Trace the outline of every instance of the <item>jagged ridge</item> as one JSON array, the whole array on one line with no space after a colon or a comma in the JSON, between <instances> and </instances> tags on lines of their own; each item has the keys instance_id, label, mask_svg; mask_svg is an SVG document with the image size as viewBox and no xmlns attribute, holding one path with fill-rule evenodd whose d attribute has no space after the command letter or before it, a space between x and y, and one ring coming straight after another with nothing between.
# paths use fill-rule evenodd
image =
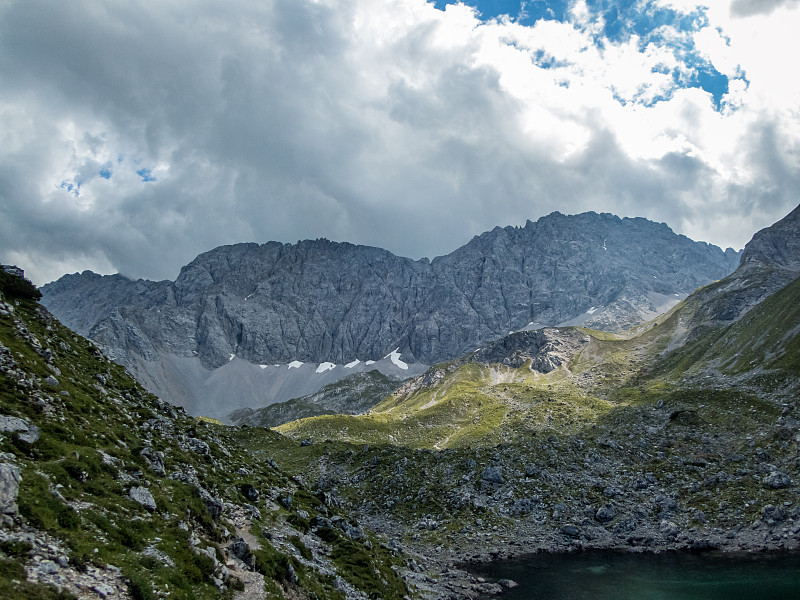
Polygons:
<instances>
[{"instance_id":1,"label":"jagged ridge","mask_svg":"<svg viewBox=\"0 0 800 600\"><path fill-rule=\"evenodd\" d=\"M200 357L206 366L221 366L232 353L254 363L286 363L294 360L343 363L355 359L379 358L398 347L407 358L428 364L448 359L533 322L552 326L580 316L589 326L615 330L640 322L665 302L728 274L737 265L738 255L674 234L666 225L594 213L569 216L556 213L520 228L498 228L479 236L452 254L430 261L401 258L381 249L319 240L285 244L241 244L221 247L201 255L184 268L175 282L130 282L118 276L100 277L88 272L69 276L43 287L44 303L70 327L103 343L115 357L127 365L132 355L155 361L159 352Z\"/></svg>"}]
</instances>

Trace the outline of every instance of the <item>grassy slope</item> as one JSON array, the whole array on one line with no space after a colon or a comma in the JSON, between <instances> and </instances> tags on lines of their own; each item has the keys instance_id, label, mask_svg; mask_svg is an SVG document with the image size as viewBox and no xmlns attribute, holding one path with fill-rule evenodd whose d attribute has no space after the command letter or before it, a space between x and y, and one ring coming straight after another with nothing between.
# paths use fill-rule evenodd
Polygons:
<instances>
[{"instance_id":1,"label":"grassy slope","mask_svg":"<svg viewBox=\"0 0 800 600\"><path fill-rule=\"evenodd\" d=\"M776 370L776 377L795 376L800 370L800 302L800 278L778 292L767 298L743 317L729 326L707 331L705 335L691 342L666 358L659 367L661 371L672 371L679 374L685 372L692 373L711 365L728 374L741 375L756 369L763 370Z\"/></svg>"},{"instance_id":2,"label":"grassy slope","mask_svg":"<svg viewBox=\"0 0 800 600\"><path fill-rule=\"evenodd\" d=\"M440 449L478 446L489 447L517 439L527 431L573 433L601 419L614 408L654 401L685 390L680 378L687 374L705 373L709 368L718 368L728 374L741 374L759 366L759 373L766 371L756 382L765 393L775 388L777 381L795 381L800 365L800 304L800 279L763 301L732 326L697 328L697 315L704 305L704 298L713 297L726 285L722 281L703 288L667 313L623 336L581 329L591 339L567 366L546 374L533 373L527 364L518 369L469 363L458 368L446 364L434 367L447 372L444 378L409 395L395 394L376 406L366 415L354 417L335 415L295 421L277 429L290 437L378 444L386 441L410 448Z\"/></svg>"},{"instance_id":3,"label":"grassy slope","mask_svg":"<svg viewBox=\"0 0 800 600\"><path fill-rule=\"evenodd\" d=\"M234 412L229 417L234 424L258 427L275 427L299 419L321 415L340 414L358 414L369 409L400 386L399 382L393 380L377 371L369 371L353 375L323 387L318 392L255 410L245 409Z\"/></svg>"},{"instance_id":4,"label":"grassy slope","mask_svg":"<svg viewBox=\"0 0 800 600\"><path fill-rule=\"evenodd\" d=\"M33 301L18 301L13 316L0 316L0 339L33 386L20 386L15 379L0 375L0 414L19 417L41 428L40 438L31 445L10 434L0 435L0 452L9 453L22 471L18 502L21 521L16 525L48 533L64 543L71 567L80 570L83 565L119 566L135 598L167 597L193 599L231 597L238 583L231 579L222 593L214 586L213 577L219 574L212 559L195 551L189 538L198 539L201 548L212 547L221 559L224 542L235 530L226 517L213 518L193 485L156 474L139 452L146 445L162 453L167 473L195 473L200 486L225 502L240 506L251 503L243 494L246 485L262 491L261 519L253 519L253 530L263 547L257 556L257 569L267 576L268 597L344 598L330 575L324 575L296 558L297 541L290 548L280 536L271 542L264 537L263 531L295 531L298 540L308 531L308 520L319 514L335 514L283 472L264 463L254 463L250 451L240 446L236 430L191 418L144 391L122 368L104 358L92 343L71 333ZM340 577L368 593L375 589L386 589L384 598L400 598L410 592L392 568L401 563L374 537L371 547L331 530L326 536L325 547ZM6 544L0 547L0 598L50 598L58 595L54 588L25 582L24 569L29 559L29 548ZM151 514L127 495L131 486L149 486L158 510ZM30 334L53 354L58 386L43 381L54 372L30 341ZM263 499L290 493L294 496L291 509L265 506ZM208 454L187 449L186 439L196 438L208 443ZM141 552L152 547L173 562L171 566ZM292 584L288 565L293 568L299 582ZM163 425L163 431L147 426L157 421ZM29 340L20 334L21 326L28 330Z\"/></svg>"}]
</instances>

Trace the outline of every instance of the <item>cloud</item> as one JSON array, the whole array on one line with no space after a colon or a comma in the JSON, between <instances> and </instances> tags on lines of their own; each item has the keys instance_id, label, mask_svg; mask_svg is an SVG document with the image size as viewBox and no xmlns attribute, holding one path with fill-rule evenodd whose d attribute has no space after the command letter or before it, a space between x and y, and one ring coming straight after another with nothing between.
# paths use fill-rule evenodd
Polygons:
<instances>
[{"instance_id":1,"label":"cloud","mask_svg":"<svg viewBox=\"0 0 800 600\"><path fill-rule=\"evenodd\" d=\"M731 12L733 16L742 17L750 16L758 14L770 14L779 7L784 6L792 7L797 5L796 0L734 0L731 4Z\"/></svg>"},{"instance_id":2,"label":"cloud","mask_svg":"<svg viewBox=\"0 0 800 600\"><path fill-rule=\"evenodd\" d=\"M589 3L572 4L574 20L539 20L527 26L508 20L481 19L474 9L458 3L440 11L422 0L311 0L128 2L12 0L0 7L0 261L19 263L39 284L74 270L119 271L132 277L171 278L195 255L223 243L324 237L378 246L415 258L446 253L495 225L521 224L550 212L606 211L664 221L695 238L740 248L755 231L787 213L797 201L799 130L795 84L769 71L778 51L793 55L797 44L775 14L730 19L729 11L709 12L706 24L694 4L683 1L686 19L665 20L658 30L618 18L622 33L611 39ZM705 60L733 81L720 103L698 86L686 87ZM746 25L759 18L761 45L773 54L765 55L749 44ZM700 58L688 60L686 47L696 43Z\"/></svg>"}]
</instances>

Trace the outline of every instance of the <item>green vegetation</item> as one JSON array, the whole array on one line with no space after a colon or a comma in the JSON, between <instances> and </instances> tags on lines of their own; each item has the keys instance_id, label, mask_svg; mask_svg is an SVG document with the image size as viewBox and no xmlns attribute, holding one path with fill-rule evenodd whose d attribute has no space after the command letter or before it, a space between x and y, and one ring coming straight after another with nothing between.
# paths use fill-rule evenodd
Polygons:
<instances>
[{"instance_id":1,"label":"green vegetation","mask_svg":"<svg viewBox=\"0 0 800 600\"><path fill-rule=\"evenodd\" d=\"M31 281L24 277L10 272L0 267L0 293L7 297L19 299L34 300L38 301L41 297L41 293Z\"/></svg>"},{"instance_id":2,"label":"green vegetation","mask_svg":"<svg viewBox=\"0 0 800 600\"><path fill-rule=\"evenodd\" d=\"M313 564L322 557L305 544L302 536L311 531L309 519L328 510L318 498L268 462L254 463L250 450L241 444L240 431L207 419L194 419L144 391L123 368L106 359L93 344L65 329L33 300L15 296L10 314L0 314L0 358L8 369L0 374L0 415L19 418L38 428L39 437L32 443L15 434L0 434L0 451L12 456L22 473L17 502L20 522L62 542L70 568L82 573L91 568L116 568L133 598L230 598L244 586L235 576L222 579L220 568L225 559L221 549L236 532L224 506L255 505L261 495L260 512L250 518L254 529L275 528L290 533L275 543L260 537L261 548L252 550L256 568L268 577L264 586L274 598L344 598L329 575L322 575ZM26 581L31 546L13 538L0 544L0 597L63 599L73 597L45 585ZM384 570L385 557L377 541L372 547L356 540L348 550L359 559L357 566L340 559L339 575L356 586L374 583L361 570L380 572L391 590L404 585L396 572ZM153 512L130 496L132 488L148 489L157 508ZM293 499L291 510L266 506L263 499L289 493ZM331 551L344 541L337 537ZM332 567L338 563L322 556Z\"/></svg>"}]
</instances>

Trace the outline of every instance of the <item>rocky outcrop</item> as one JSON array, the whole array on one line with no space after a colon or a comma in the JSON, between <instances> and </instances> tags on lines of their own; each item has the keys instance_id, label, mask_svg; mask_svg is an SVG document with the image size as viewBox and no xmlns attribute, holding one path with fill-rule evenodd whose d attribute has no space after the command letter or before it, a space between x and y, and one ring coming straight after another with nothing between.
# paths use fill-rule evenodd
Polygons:
<instances>
[{"instance_id":1,"label":"rocky outcrop","mask_svg":"<svg viewBox=\"0 0 800 600\"><path fill-rule=\"evenodd\" d=\"M537 330L519 332L507 336L454 361L453 365L460 365L469 362L479 362L485 364L497 363L514 368L519 368L529 361L531 370L543 373L549 373L563 364L567 364L574 355L590 340L589 336L573 328L546 328Z\"/></svg>"},{"instance_id":2,"label":"rocky outcrop","mask_svg":"<svg viewBox=\"0 0 800 600\"><path fill-rule=\"evenodd\" d=\"M14 465L4 463L0 463L0 513L5 514L16 514L18 509L16 502L19 490L19 486L21 479L20 468Z\"/></svg>"},{"instance_id":3,"label":"rocky outcrop","mask_svg":"<svg viewBox=\"0 0 800 600\"><path fill-rule=\"evenodd\" d=\"M43 301L66 325L102 343L111 356L128 365L135 359L156 360L160 354L198 356L206 367L219 367L233 355L257 364L287 363L293 360L344 363L357 359L377 359L398 348L406 360L429 363L450 359L513 330L572 322L615 331L642 321L700 286L727 275L738 263L738 254L676 235L664 224L592 213L570 216L555 213L521 227L498 228L477 237L448 256L414 261L380 249L319 240L285 244L274 243L224 246L203 254L183 268L175 282L130 281L120 276L101 277L89 272L66 276L43 288Z\"/></svg>"},{"instance_id":4,"label":"rocky outcrop","mask_svg":"<svg viewBox=\"0 0 800 600\"><path fill-rule=\"evenodd\" d=\"M740 266L728 277L698 294L698 299L702 306L695 319L695 327L699 324L725 324L739 320L745 314L764 300L796 279L800 273L800 205L788 215L773 225L757 232L743 250Z\"/></svg>"},{"instance_id":5,"label":"rocky outcrop","mask_svg":"<svg viewBox=\"0 0 800 600\"><path fill-rule=\"evenodd\" d=\"M390 378L377 371L369 371L348 376L341 380L327 385L315 393L274 404L256 410L243 408L228 415L226 420L238 425L265 427L273 427L299 419L326 414L358 414L367 410L388 396L400 387L400 382Z\"/></svg>"}]
</instances>

